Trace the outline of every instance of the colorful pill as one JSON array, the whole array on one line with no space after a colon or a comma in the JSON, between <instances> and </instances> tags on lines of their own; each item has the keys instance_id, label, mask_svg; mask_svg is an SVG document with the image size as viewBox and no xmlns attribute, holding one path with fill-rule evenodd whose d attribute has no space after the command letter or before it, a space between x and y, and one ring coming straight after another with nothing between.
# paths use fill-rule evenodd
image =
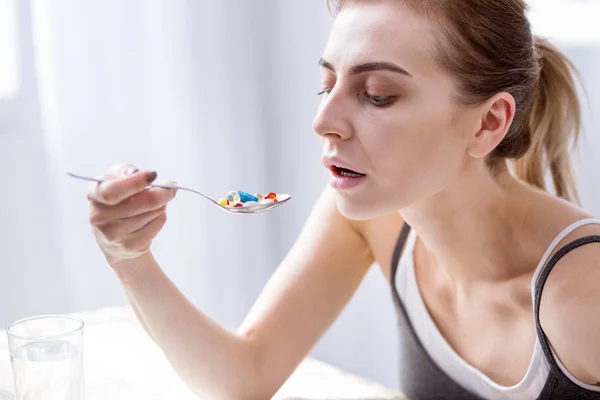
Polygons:
<instances>
[{"instance_id":1,"label":"colorful pill","mask_svg":"<svg viewBox=\"0 0 600 400\"><path fill-rule=\"evenodd\" d=\"M258 198L254 196L251 194L238 190L237 193L239 194L240 200L243 203L250 202L248 201L258 202Z\"/></svg>"},{"instance_id":2,"label":"colorful pill","mask_svg":"<svg viewBox=\"0 0 600 400\"><path fill-rule=\"evenodd\" d=\"M240 202L240 197L239 193L235 191L232 191L228 193L227 198L230 202L234 204Z\"/></svg>"},{"instance_id":3,"label":"colorful pill","mask_svg":"<svg viewBox=\"0 0 600 400\"><path fill-rule=\"evenodd\" d=\"M277 203L288 199L289 195L278 195L274 192L270 192L266 195L262 193L258 192L253 195L249 193L239 190L235 191L231 191L228 193L226 198L220 198L218 202L219 205L224 206L239 208L259 205L260 204L265 204Z\"/></svg>"}]
</instances>

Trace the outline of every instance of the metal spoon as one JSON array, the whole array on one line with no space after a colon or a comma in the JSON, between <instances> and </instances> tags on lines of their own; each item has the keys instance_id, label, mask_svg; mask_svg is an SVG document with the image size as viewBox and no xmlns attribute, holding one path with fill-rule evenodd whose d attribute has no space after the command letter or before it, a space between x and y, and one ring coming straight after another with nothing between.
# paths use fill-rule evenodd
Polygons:
<instances>
[{"instance_id":1,"label":"metal spoon","mask_svg":"<svg viewBox=\"0 0 600 400\"><path fill-rule=\"evenodd\" d=\"M176 185L170 185L152 184L147 187L155 187L167 189L174 189L192 192L201 196L208 200L220 208L228 212L235 214L255 214L271 210L285 203L292 198L291 196L283 194L283 195L277 194L278 202L274 202L265 204L259 204L242 207L237 207L223 206L213 199L202 193L192 189L183 187ZM100 183L106 181L106 179L88 177L73 173L67 172L66 174L71 177L84 180L98 182Z\"/></svg>"}]
</instances>

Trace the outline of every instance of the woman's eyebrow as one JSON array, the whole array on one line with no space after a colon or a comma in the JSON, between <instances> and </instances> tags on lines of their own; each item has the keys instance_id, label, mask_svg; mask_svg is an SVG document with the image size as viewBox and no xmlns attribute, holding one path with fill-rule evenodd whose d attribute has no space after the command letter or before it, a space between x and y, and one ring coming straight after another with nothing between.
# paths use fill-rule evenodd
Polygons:
<instances>
[{"instance_id":1,"label":"woman's eyebrow","mask_svg":"<svg viewBox=\"0 0 600 400\"><path fill-rule=\"evenodd\" d=\"M403 68L393 63L387 62L368 62L351 67L349 71L349 75L354 75L366 72L375 71L379 71L383 70L398 73L409 77L413 77L410 73ZM332 71L335 72L335 69L331 63L322 58L319 61L319 65Z\"/></svg>"}]
</instances>

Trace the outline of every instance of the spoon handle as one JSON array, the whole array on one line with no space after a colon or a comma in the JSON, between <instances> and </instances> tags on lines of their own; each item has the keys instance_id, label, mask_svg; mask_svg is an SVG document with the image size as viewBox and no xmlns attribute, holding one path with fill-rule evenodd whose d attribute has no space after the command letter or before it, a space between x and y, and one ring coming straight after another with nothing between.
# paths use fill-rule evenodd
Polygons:
<instances>
[{"instance_id":1,"label":"spoon handle","mask_svg":"<svg viewBox=\"0 0 600 400\"><path fill-rule=\"evenodd\" d=\"M146 187L154 187L168 189L174 189L187 191L192 192L201 196L215 204L220 206L216 201L202 193L192 189L180 186L174 185L155 184L151 184ZM106 181L108 179L100 178L96 178L79 175L71 172L67 172L66 174L74 178L90 181L101 183Z\"/></svg>"}]
</instances>

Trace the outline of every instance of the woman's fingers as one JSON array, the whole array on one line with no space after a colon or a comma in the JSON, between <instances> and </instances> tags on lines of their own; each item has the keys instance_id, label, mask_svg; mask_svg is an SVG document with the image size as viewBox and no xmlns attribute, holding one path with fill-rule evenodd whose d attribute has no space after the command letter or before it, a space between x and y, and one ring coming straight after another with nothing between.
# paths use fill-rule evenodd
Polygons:
<instances>
[{"instance_id":1,"label":"woman's fingers","mask_svg":"<svg viewBox=\"0 0 600 400\"><path fill-rule=\"evenodd\" d=\"M101 183L93 182L89 184L87 197L91 201L110 206L114 206L131 197L143 191L151 183L156 179L157 175L156 171L137 171L134 167L124 164L112 167L101 177L107 180Z\"/></svg>"},{"instance_id":2,"label":"woman's fingers","mask_svg":"<svg viewBox=\"0 0 600 400\"><path fill-rule=\"evenodd\" d=\"M167 219L166 213L161 213L161 214L149 222L144 226L131 234L124 240L123 247L132 252L142 253L148 250L153 239L163 227Z\"/></svg>"},{"instance_id":3,"label":"woman's fingers","mask_svg":"<svg viewBox=\"0 0 600 400\"><path fill-rule=\"evenodd\" d=\"M162 214L166 213L166 206L132 217L120 220L113 221L104 225L100 230L105 239L111 242L121 242L128 238L130 235L146 226L149 223L158 217Z\"/></svg>"},{"instance_id":4,"label":"woman's fingers","mask_svg":"<svg viewBox=\"0 0 600 400\"><path fill-rule=\"evenodd\" d=\"M176 196L176 189L147 188L156 178L156 172L150 171L140 171L130 164L119 164L109 168L103 177L107 180L101 183L90 183L87 194L90 206L89 218L98 242L105 255L112 260L127 259L138 257L148 250L153 239L163 227L166 220L166 204Z\"/></svg>"},{"instance_id":5,"label":"woman's fingers","mask_svg":"<svg viewBox=\"0 0 600 400\"><path fill-rule=\"evenodd\" d=\"M91 203L90 218L91 224L101 224L116 220L120 220L134 217L160 208L164 206L174 198L176 194L176 190L159 188L151 188L138 193L114 206L93 202ZM167 185L172 182L166 182Z\"/></svg>"}]
</instances>

